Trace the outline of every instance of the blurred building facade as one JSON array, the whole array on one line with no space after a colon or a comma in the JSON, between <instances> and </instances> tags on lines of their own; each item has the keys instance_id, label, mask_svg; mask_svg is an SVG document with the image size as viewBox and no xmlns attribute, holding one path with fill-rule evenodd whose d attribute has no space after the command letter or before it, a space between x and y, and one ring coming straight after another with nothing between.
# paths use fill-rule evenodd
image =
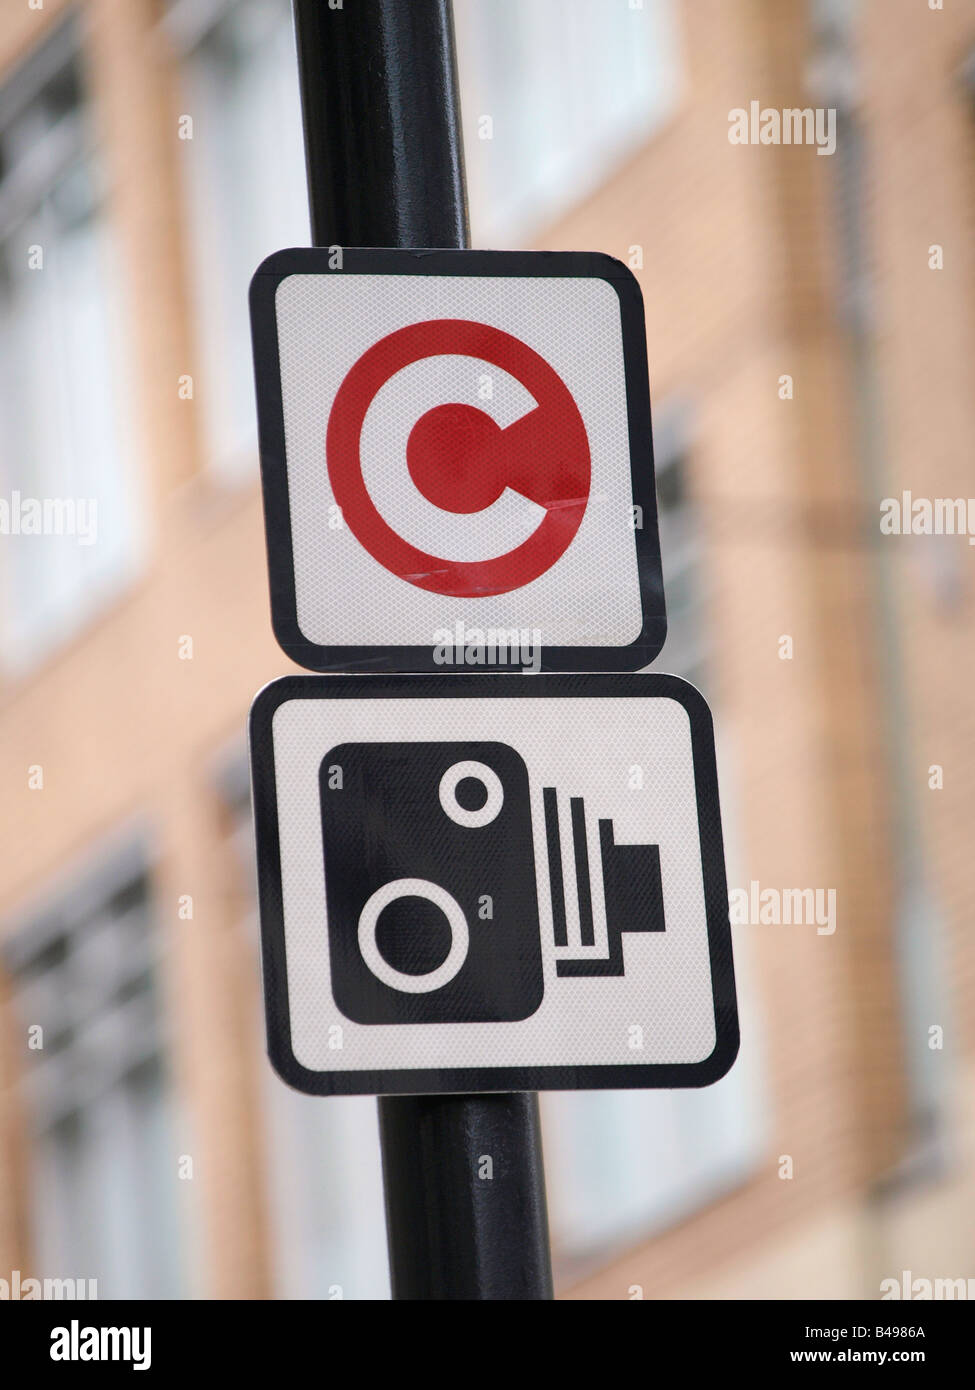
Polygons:
<instances>
[{"instance_id":1,"label":"blurred building facade","mask_svg":"<svg viewBox=\"0 0 975 1390\"><path fill-rule=\"evenodd\" d=\"M558 1095L542 1101L558 1287L567 1297L879 1297L883 1278L975 1276L975 1172L973 876L972 555L962 535L882 535L883 498L966 498L975 409L975 8L894 0L456 0L474 244L603 249L633 266L645 293L670 634L659 666L696 680L715 708L731 887L836 895L830 922L735 924L743 1055L726 1080L702 1093ZM300 1098L278 1082L264 1060L244 723L255 690L290 668L270 636L245 289L265 253L308 240L293 42L287 0L11 0L0 17L0 494L7 507L0 546L0 1273L97 1279L101 1296L374 1298L388 1294L374 1101ZM729 114L761 107L835 110L836 148L729 142ZM15 534L29 500L59 502L62 534Z\"/></svg>"}]
</instances>

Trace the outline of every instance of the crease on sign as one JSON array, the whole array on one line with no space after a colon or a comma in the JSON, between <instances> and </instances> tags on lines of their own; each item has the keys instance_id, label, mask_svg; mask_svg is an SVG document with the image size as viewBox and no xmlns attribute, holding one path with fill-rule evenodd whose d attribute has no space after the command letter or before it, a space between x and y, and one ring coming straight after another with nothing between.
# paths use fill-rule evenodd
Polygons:
<instances>
[{"instance_id":1,"label":"crease on sign","mask_svg":"<svg viewBox=\"0 0 975 1390\"><path fill-rule=\"evenodd\" d=\"M546 510L554 512L564 508L578 509L580 507L585 507L590 500L605 500L595 496L583 496L567 498L552 501Z\"/></svg>"}]
</instances>

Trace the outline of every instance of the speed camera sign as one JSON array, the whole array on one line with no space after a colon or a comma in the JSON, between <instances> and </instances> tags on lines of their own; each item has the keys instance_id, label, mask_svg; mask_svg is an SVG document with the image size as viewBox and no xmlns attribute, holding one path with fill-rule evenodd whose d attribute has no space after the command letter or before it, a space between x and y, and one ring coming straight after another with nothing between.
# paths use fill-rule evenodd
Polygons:
<instances>
[{"instance_id":1,"label":"speed camera sign","mask_svg":"<svg viewBox=\"0 0 975 1390\"><path fill-rule=\"evenodd\" d=\"M421 674L294 676L270 684L255 699L250 726L269 1051L276 1069L292 1085L313 1095L700 1086L721 1078L736 1057L738 1028L711 716L701 694L677 677L653 674L467 675L430 678Z\"/></svg>"},{"instance_id":2,"label":"speed camera sign","mask_svg":"<svg viewBox=\"0 0 975 1390\"><path fill-rule=\"evenodd\" d=\"M281 251L264 262L253 279L251 297L273 624L282 647L298 662L315 670L634 669L649 663L661 648L666 631L653 480L645 338L640 290L628 268L608 256L578 253L368 250L336 248Z\"/></svg>"}]
</instances>

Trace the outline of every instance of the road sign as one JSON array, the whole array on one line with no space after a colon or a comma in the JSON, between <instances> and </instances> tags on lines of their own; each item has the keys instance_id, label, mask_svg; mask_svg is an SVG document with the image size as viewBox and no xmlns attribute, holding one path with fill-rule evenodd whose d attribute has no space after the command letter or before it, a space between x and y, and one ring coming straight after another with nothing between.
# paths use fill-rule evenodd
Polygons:
<instances>
[{"instance_id":1,"label":"road sign","mask_svg":"<svg viewBox=\"0 0 975 1390\"><path fill-rule=\"evenodd\" d=\"M629 269L609 256L579 253L371 250L337 248L281 251L261 264L250 289L273 624L284 651L314 670L633 670L657 656L666 632L653 477L645 335L641 292Z\"/></svg>"},{"instance_id":2,"label":"road sign","mask_svg":"<svg viewBox=\"0 0 975 1390\"><path fill-rule=\"evenodd\" d=\"M464 675L431 680L423 675L288 677L260 692L251 714L251 752L257 833L269 1051L278 1073L296 1088L315 1094L392 1093L699 1086L722 1077L737 1055L738 1031L711 717L702 695L675 676L657 675Z\"/></svg>"}]
</instances>

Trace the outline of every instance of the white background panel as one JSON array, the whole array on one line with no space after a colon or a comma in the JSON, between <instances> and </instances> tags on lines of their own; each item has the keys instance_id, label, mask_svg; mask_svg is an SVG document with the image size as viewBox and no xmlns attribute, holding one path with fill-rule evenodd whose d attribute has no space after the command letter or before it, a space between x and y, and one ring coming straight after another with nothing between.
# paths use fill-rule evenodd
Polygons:
<instances>
[{"instance_id":1,"label":"white background panel","mask_svg":"<svg viewBox=\"0 0 975 1390\"><path fill-rule=\"evenodd\" d=\"M350 275L288 275L277 288L276 301L298 623L305 638L320 645L433 645L437 630L462 621L470 627L538 628L544 646L624 646L638 638L642 621L635 538L631 523L632 486L619 299L611 284L601 278ZM326 467L325 431L335 394L351 367L374 342L409 324L436 318L466 318L512 333L548 361L574 397L588 434L592 467L591 496L578 533L560 559L534 582L508 594L462 599L427 592L385 570L359 543L351 529L328 526L333 500ZM509 492L484 516L439 512L439 521L408 478L404 445L416 420L438 403L458 402L484 409L504 428L531 408L532 398L518 381L493 364L458 355L430 358L398 372L378 394L362 428L362 465L368 489L382 515L394 527L396 510L403 510L402 535L443 558L483 559L513 548L533 529L532 506ZM491 379L495 398L487 402L478 394L486 373Z\"/></svg>"},{"instance_id":2,"label":"white background panel","mask_svg":"<svg viewBox=\"0 0 975 1390\"><path fill-rule=\"evenodd\" d=\"M275 711L273 729L292 1045L297 1060L311 1070L625 1064L696 1063L709 1057L716 1043L701 854L689 716L681 704L668 698L291 699ZM522 1022L389 1025L359 1025L345 1018L334 1003L330 987L323 849L318 776L323 757L336 745L350 741L465 741L475 739L507 742L522 755L529 772L545 983L545 996L537 1013ZM616 843L659 844L666 928L662 933L623 934L625 974L622 978L558 978L547 873L542 787L558 788L564 841L568 831L567 797L584 795L589 818L612 816ZM565 855L570 944L579 920L572 912L571 852ZM644 1030L643 1050L630 1049L628 1029L636 1023ZM343 1050L329 1049L329 1029L337 1023L343 1028ZM630 788L632 767L643 768L643 789ZM597 951L606 931L602 912L597 915ZM599 872L593 876L594 904L601 904ZM590 830L591 862L598 871L598 853ZM470 931L490 930L490 923L476 922Z\"/></svg>"}]
</instances>

